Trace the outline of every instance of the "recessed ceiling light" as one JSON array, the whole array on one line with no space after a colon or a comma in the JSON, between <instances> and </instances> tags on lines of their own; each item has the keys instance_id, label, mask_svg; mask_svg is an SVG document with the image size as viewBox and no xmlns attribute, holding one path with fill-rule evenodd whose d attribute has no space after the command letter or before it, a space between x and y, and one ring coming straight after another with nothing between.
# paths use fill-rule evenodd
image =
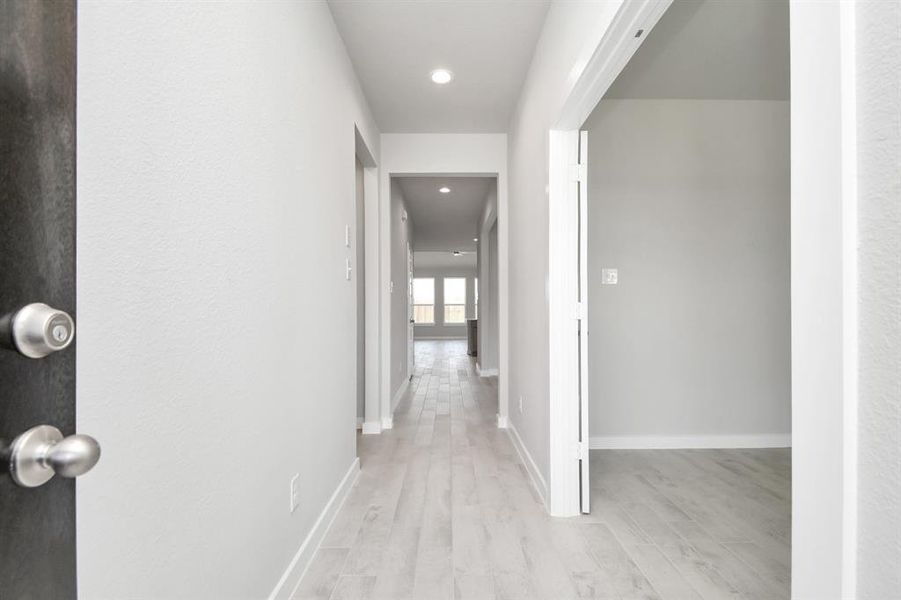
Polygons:
<instances>
[{"instance_id":1,"label":"recessed ceiling light","mask_svg":"<svg viewBox=\"0 0 901 600\"><path fill-rule=\"evenodd\" d=\"M451 71L441 68L443 69L437 69L432 71L430 75L432 81L437 84L442 85L449 83L453 78L453 74Z\"/></svg>"},{"instance_id":2,"label":"recessed ceiling light","mask_svg":"<svg viewBox=\"0 0 901 600\"><path fill-rule=\"evenodd\" d=\"M439 188L439 192L445 194L449 193L451 191L450 188L445 186L446 187L443 187Z\"/></svg>"},{"instance_id":3,"label":"recessed ceiling light","mask_svg":"<svg viewBox=\"0 0 901 600\"><path fill-rule=\"evenodd\" d=\"M453 251L453 255L456 257L458 257L462 255L463 254L459 251Z\"/></svg>"},{"instance_id":4,"label":"recessed ceiling light","mask_svg":"<svg viewBox=\"0 0 901 600\"><path fill-rule=\"evenodd\" d=\"M475 242L478 242L479 241L478 238L473 238L474 243Z\"/></svg>"}]
</instances>

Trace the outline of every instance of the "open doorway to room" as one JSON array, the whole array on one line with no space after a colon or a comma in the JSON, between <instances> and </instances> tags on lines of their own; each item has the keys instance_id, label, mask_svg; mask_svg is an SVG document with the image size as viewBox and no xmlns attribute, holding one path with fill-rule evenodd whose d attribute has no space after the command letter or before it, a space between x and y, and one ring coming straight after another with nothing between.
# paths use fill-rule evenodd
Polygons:
<instances>
[{"instance_id":1,"label":"open doorway to room","mask_svg":"<svg viewBox=\"0 0 901 600\"><path fill-rule=\"evenodd\" d=\"M591 515L608 523L630 557L656 586L663 575L652 564L664 557L677 567L671 582L716 598L735 593L787 599L791 576L791 372L789 2L718 2L710 0L675 0L581 126L579 161L588 175L580 180L581 274L583 332L580 351L583 436L589 435ZM692 561L718 569L716 576L693 568ZM623 539L647 546L634 551ZM583 478L583 511L589 501ZM629 528L638 524L639 540Z\"/></svg>"},{"instance_id":2,"label":"open doorway to room","mask_svg":"<svg viewBox=\"0 0 901 600\"><path fill-rule=\"evenodd\" d=\"M494 348L489 354L497 361L497 323L487 328L480 327L479 317L492 313L477 308L477 301L484 307L497 302L497 256L493 273L481 273L481 263L489 263L489 242L482 243L483 232L488 239L493 226L496 252L497 177L493 176L437 175L419 175L391 176L390 185L391 277L390 281L391 343L390 397L392 415L406 393L412 396L418 393L422 375L435 369L435 356L467 363L475 376L480 347ZM483 376L497 375L496 365L492 371L482 372Z\"/></svg>"}]
</instances>

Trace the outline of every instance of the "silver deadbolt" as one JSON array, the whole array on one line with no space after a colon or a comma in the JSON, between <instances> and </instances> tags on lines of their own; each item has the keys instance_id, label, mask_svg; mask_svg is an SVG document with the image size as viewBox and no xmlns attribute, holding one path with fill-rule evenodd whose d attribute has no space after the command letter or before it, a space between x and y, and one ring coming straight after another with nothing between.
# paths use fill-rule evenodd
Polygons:
<instances>
[{"instance_id":1,"label":"silver deadbolt","mask_svg":"<svg viewBox=\"0 0 901 600\"><path fill-rule=\"evenodd\" d=\"M0 340L4 346L13 349L30 358L41 358L69 346L75 336L75 325L73 319L65 312L41 303L31 303L13 313L4 317L0 323Z\"/></svg>"},{"instance_id":2,"label":"silver deadbolt","mask_svg":"<svg viewBox=\"0 0 901 600\"><path fill-rule=\"evenodd\" d=\"M30 429L17 437L11 445L9 455L9 471L14 482L23 487L37 487L47 482L56 474L68 478L74 478L91 470L99 460L101 451L96 439L86 435L73 435L64 438L58 428L47 425L41 425Z\"/></svg>"}]
</instances>

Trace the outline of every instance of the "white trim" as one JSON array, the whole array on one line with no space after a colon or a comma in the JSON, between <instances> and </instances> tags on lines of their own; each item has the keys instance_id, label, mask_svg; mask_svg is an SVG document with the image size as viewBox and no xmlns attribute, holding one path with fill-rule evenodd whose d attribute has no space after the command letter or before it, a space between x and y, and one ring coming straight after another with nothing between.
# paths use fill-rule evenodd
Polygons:
<instances>
[{"instance_id":1,"label":"white trim","mask_svg":"<svg viewBox=\"0 0 901 600\"><path fill-rule=\"evenodd\" d=\"M549 360L549 472L548 505L553 516L574 516L580 513L580 486L579 463L574 447L579 444L579 374L578 329L574 311L578 296L578 187L571 177L572 167L578 163L579 128L669 6L673 0L633 0L622 4L566 98L549 134L549 181L548 194L549 251L548 260ZM644 30L640 37L634 37L638 29Z\"/></svg>"},{"instance_id":2,"label":"white trim","mask_svg":"<svg viewBox=\"0 0 901 600\"><path fill-rule=\"evenodd\" d=\"M358 430L362 430L364 421L363 417L357 417L356 420L356 429Z\"/></svg>"},{"instance_id":3,"label":"white trim","mask_svg":"<svg viewBox=\"0 0 901 600\"><path fill-rule=\"evenodd\" d=\"M566 99L554 128L561 130L576 130L584 123L613 82L646 38L657 22L671 5L673 0L631 0L623 3L618 11ZM636 39L635 34L640 28L644 33Z\"/></svg>"},{"instance_id":4,"label":"white trim","mask_svg":"<svg viewBox=\"0 0 901 600\"><path fill-rule=\"evenodd\" d=\"M537 465L525 445L522 441L515 427L511 424L506 429L513 445L520 459L529 475L529 479L543 503L546 509L548 504L548 490L547 485Z\"/></svg>"},{"instance_id":5,"label":"white trim","mask_svg":"<svg viewBox=\"0 0 901 600\"><path fill-rule=\"evenodd\" d=\"M590 450L616 449L698 449L763 448L791 448L791 434L734 434L732 435L640 435L594 436L590 437Z\"/></svg>"},{"instance_id":6,"label":"white trim","mask_svg":"<svg viewBox=\"0 0 901 600\"><path fill-rule=\"evenodd\" d=\"M393 429L393 417L387 417L382 419L381 424L381 429L384 430L388 430Z\"/></svg>"},{"instance_id":7,"label":"white trim","mask_svg":"<svg viewBox=\"0 0 901 600\"><path fill-rule=\"evenodd\" d=\"M293 597L299 584L310 565L315 554L326 535L336 516L357 480L360 472L360 463L359 458L355 458L350 467L321 512L315 523L269 596L269 600L273 600ZM286 585L290 579L293 585ZM290 590L287 594L283 592Z\"/></svg>"},{"instance_id":8,"label":"white trim","mask_svg":"<svg viewBox=\"0 0 901 600\"><path fill-rule=\"evenodd\" d=\"M380 361L379 346L380 342L379 301L379 222L378 218L379 206L379 170L370 148L358 130L355 126L356 155L364 166L364 307L365 318L364 349L365 376L364 393L364 421L377 422L380 417ZM363 430L364 434L380 432L369 429L364 425Z\"/></svg>"},{"instance_id":9,"label":"white trim","mask_svg":"<svg viewBox=\"0 0 901 600\"><path fill-rule=\"evenodd\" d=\"M578 182L570 178L571 166L578 163L579 132L575 130L560 131L552 130L550 134L549 196L548 211L549 224L548 293L549 321L549 492L549 505L551 516L566 517L580 514L580 475L578 458L573 449L579 440L579 350L578 323L574 309L578 298Z\"/></svg>"},{"instance_id":10,"label":"white trim","mask_svg":"<svg viewBox=\"0 0 901 600\"><path fill-rule=\"evenodd\" d=\"M790 1L791 115L791 227L792 459L792 595L798 598L852 598L856 597L857 557L857 276L857 244L855 22L856 3Z\"/></svg>"},{"instance_id":11,"label":"white trim","mask_svg":"<svg viewBox=\"0 0 901 600\"><path fill-rule=\"evenodd\" d=\"M362 425L362 435L371 435L380 434L382 429L380 421L374 421L372 422L364 422Z\"/></svg>"},{"instance_id":12,"label":"white trim","mask_svg":"<svg viewBox=\"0 0 901 600\"><path fill-rule=\"evenodd\" d=\"M509 426L509 420L508 416L503 416L499 414L496 415L497 423L497 429L507 429Z\"/></svg>"},{"instance_id":13,"label":"white trim","mask_svg":"<svg viewBox=\"0 0 901 600\"><path fill-rule=\"evenodd\" d=\"M841 144L842 158L842 235L843 271L842 275L843 397L843 453L842 594L842 598L855 598L857 589L858 535L858 387L859 383L858 362L858 204L858 180L856 42L856 3L844 2L840 4L841 85L842 139Z\"/></svg>"},{"instance_id":14,"label":"white trim","mask_svg":"<svg viewBox=\"0 0 901 600\"><path fill-rule=\"evenodd\" d=\"M499 370L495 368L483 369L480 367L479 363L476 363L475 368L477 376L482 377L487 377L498 376Z\"/></svg>"}]
</instances>

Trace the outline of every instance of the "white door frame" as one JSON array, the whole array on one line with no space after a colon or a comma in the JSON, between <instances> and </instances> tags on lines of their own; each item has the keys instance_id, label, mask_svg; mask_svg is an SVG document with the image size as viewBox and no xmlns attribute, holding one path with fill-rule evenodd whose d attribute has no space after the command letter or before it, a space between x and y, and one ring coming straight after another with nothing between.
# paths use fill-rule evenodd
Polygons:
<instances>
[{"instance_id":1,"label":"white door frame","mask_svg":"<svg viewBox=\"0 0 901 600\"><path fill-rule=\"evenodd\" d=\"M554 127L549 133L549 280L548 286L549 326L549 510L553 516L573 516L580 513L580 483L579 458L582 450L579 441L579 342L578 338L579 264L579 128L673 0L638 0L623 3L566 99Z\"/></svg>"},{"instance_id":2,"label":"white door frame","mask_svg":"<svg viewBox=\"0 0 901 600\"><path fill-rule=\"evenodd\" d=\"M508 423L508 296L508 268L509 226L507 189L506 134L417 134L387 133L380 136L380 165L379 172L380 222L378 235L380 259L378 292L380 296L379 317L380 331L384 332L380 344L382 358L380 388L381 395L380 406L383 428L393 427L389 371L391 318L389 307L390 263L390 193L392 177L415 176L468 177L479 176L497 178L498 251L498 319L498 428L506 428Z\"/></svg>"},{"instance_id":3,"label":"white door frame","mask_svg":"<svg viewBox=\"0 0 901 600\"><path fill-rule=\"evenodd\" d=\"M364 358L365 364L364 417L362 428L362 434L376 434L381 433L379 397L379 248L378 242L379 224L379 170L373 154L355 125L355 152L364 168L364 273L365 351Z\"/></svg>"},{"instance_id":4,"label":"white door frame","mask_svg":"<svg viewBox=\"0 0 901 600\"><path fill-rule=\"evenodd\" d=\"M829 0L818 2L791 0L791 152L792 428L793 446L792 595L797 599L853 598L856 587L856 412L857 408L856 259L856 116L854 66L854 3ZM554 516L571 516L579 513L578 438L579 357L576 326L578 290L578 172L571 167L577 163L578 129L670 4L671 0L625 1L571 91L550 134L549 231L549 343L550 415L549 508Z\"/></svg>"}]
</instances>

